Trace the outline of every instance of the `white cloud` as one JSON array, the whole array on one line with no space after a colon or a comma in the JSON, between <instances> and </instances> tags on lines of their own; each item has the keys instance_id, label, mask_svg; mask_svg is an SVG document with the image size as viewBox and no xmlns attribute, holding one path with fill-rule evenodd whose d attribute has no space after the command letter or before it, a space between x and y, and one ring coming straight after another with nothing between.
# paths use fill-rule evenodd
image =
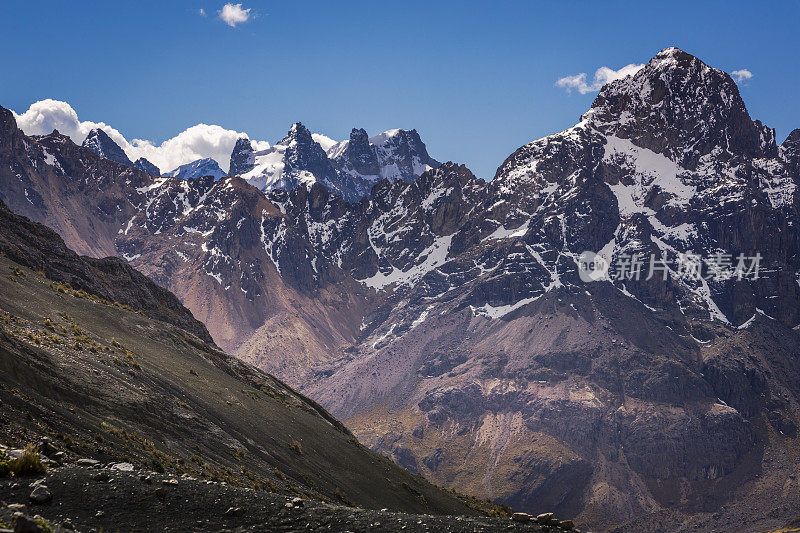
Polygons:
<instances>
[{"instance_id":1,"label":"white cloud","mask_svg":"<svg viewBox=\"0 0 800 533\"><path fill-rule=\"evenodd\" d=\"M604 66L597 69L591 84L587 82L587 73L582 73L557 79L555 86L566 89L568 93L575 89L581 94L585 94L599 91L606 84L616 80L635 74L645 65L641 64L630 64L616 70Z\"/></svg>"},{"instance_id":2,"label":"white cloud","mask_svg":"<svg viewBox=\"0 0 800 533\"><path fill-rule=\"evenodd\" d=\"M204 8L200 8L198 12L200 16L205 17L207 16L207 14Z\"/></svg>"},{"instance_id":3,"label":"white cloud","mask_svg":"<svg viewBox=\"0 0 800 533\"><path fill-rule=\"evenodd\" d=\"M74 109L66 102L51 99L47 99L33 103L26 112L20 115L14 114L19 127L26 135L42 135L51 133L55 129L68 136L79 145L93 128L103 129L116 142L124 141L123 136L117 130L102 122L80 121Z\"/></svg>"},{"instance_id":4,"label":"white cloud","mask_svg":"<svg viewBox=\"0 0 800 533\"><path fill-rule=\"evenodd\" d=\"M751 79L753 76L752 72L746 69L740 69L731 72L731 74L737 83L741 83L742 81Z\"/></svg>"},{"instance_id":5,"label":"white cloud","mask_svg":"<svg viewBox=\"0 0 800 533\"><path fill-rule=\"evenodd\" d=\"M198 124L157 145L148 140L134 139L130 142L117 130L102 122L80 121L76 112L67 102L48 99L33 103L28 110L20 115L14 114L20 129L28 135L41 135L50 133L55 129L68 136L77 144L81 144L90 131L95 128L100 128L122 147L130 159L134 161L143 156L165 172L198 159L209 157L215 159L225 171L229 166L231 152L237 139L247 134L215 125Z\"/></svg>"},{"instance_id":6,"label":"white cloud","mask_svg":"<svg viewBox=\"0 0 800 533\"><path fill-rule=\"evenodd\" d=\"M558 87L565 88L570 93L573 89L577 89L582 94L588 93L594 90L587 85L586 80L587 76L586 73L581 73L576 75L563 77L558 79L555 84Z\"/></svg>"},{"instance_id":7,"label":"white cloud","mask_svg":"<svg viewBox=\"0 0 800 533\"><path fill-rule=\"evenodd\" d=\"M241 3L236 4L226 3L220 11L218 12L221 19L227 24L232 27L234 27L238 24L248 21L251 15L251 9L243 9Z\"/></svg>"},{"instance_id":8,"label":"white cloud","mask_svg":"<svg viewBox=\"0 0 800 533\"><path fill-rule=\"evenodd\" d=\"M217 161L223 170L227 170L230 163L230 155L237 140L246 134L233 130L229 130L217 125L208 125L202 123L191 127L158 145L153 144L150 140L133 139L129 145L123 147L132 160L143 157L155 164L163 171L168 171L201 158L211 158Z\"/></svg>"}]
</instances>

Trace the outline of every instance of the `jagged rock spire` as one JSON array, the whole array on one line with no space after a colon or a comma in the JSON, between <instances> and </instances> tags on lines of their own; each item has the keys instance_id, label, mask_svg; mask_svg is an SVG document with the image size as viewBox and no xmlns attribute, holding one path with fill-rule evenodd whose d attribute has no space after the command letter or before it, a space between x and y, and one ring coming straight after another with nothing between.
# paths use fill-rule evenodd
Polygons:
<instances>
[{"instance_id":1,"label":"jagged rock spire","mask_svg":"<svg viewBox=\"0 0 800 533\"><path fill-rule=\"evenodd\" d=\"M241 137L236 142L231 155L230 164L229 175L241 176L254 168L254 152L251 141L246 137Z\"/></svg>"}]
</instances>

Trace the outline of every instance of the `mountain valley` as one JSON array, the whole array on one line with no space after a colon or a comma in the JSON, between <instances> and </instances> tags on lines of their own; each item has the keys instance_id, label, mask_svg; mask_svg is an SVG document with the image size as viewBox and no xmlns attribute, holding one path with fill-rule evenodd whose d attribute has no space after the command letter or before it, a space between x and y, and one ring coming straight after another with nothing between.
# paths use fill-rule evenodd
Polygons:
<instances>
[{"instance_id":1,"label":"mountain valley","mask_svg":"<svg viewBox=\"0 0 800 533\"><path fill-rule=\"evenodd\" d=\"M370 448L438 484L531 513L554 512L596 530L756 530L781 527L799 509L800 326L800 129L778 145L773 130L751 118L732 77L682 50L667 47L635 73L605 85L590 108L572 128L526 144L510 154L487 183L460 164L433 160L415 130L394 130L372 137L355 128L347 142L326 142L298 122L276 145L241 138L234 149L229 173L170 177L123 159L98 133L80 147L60 133L29 137L18 129L11 113L0 108L0 198L15 212L54 229L74 251L93 257L117 256L175 295L192 317L171 305L140 307L144 314L191 332L192 343L146 317L113 307L123 330L142 331L185 356L200 377L183 368L169 370L194 381L207 374L254 383L291 398L309 420L346 445L349 431ZM587 250L617 268L635 256L660 258L665 276L614 276L586 283L578 266ZM252 400L229 382L231 408L246 411L258 402L275 404L268 392ZM351 479L347 497L378 509L370 490ZM704 259L703 277L682 276L682 262L689 256ZM736 258L758 256L760 276L743 277ZM86 259L81 269L123 270L122 261ZM313 480L321 495L330 498L337 480ZM121 371L127 401L135 405L136 385ZM148 392L180 413L183 408L160 389ZM316 401L349 429L334 427L313 405ZM203 412L228 408L204 392ZM41 322L45 316L26 315L12 300L4 303L28 321ZM456 501L440 500L444 512L465 512ZM108 281L104 288L84 289L113 302ZM301 475L290 453L280 469ZM123 341L145 356L142 336ZM87 309L63 308L71 316L95 316ZM263 424L281 424L281 414L265 414ZM313 401L307 401L264 372L274 375ZM408 501L396 503L404 510L423 513ZM354 461L376 457L358 448ZM183 414L200 425L207 416ZM155 353L148 364L167 365Z\"/></svg>"}]
</instances>

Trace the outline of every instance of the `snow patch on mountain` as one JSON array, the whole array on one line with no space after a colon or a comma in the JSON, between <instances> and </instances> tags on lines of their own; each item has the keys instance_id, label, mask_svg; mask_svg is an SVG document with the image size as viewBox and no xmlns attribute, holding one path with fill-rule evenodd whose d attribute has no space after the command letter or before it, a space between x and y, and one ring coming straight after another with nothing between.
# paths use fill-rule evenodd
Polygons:
<instances>
[{"instance_id":1,"label":"snow patch on mountain","mask_svg":"<svg viewBox=\"0 0 800 533\"><path fill-rule=\"evenodd\" d=\"M606 140L604 160L630 169L633 183L627 184L621 182L610 186L617 199L621 216L629 216L635 213L652 213L652 211L644 206L645 199L654 187L670 195L670 205L686 207L696 191L695 187L683 183L679 177L683 169L669 158L633 144L630 140L609 136Z\"/></svg>"},{"instance_id":2,"label":"snow patch on mountain","mask_svg":"<svg viewBox=\"0 0 800 533\"><path fill-rule=\"evenodd\" d=\"M453 235L439 237L419 255L419 262L405 271L393 266L389 272L378 271L375 275L359 281L367 286L377 290L384 290L391 285L410 285L422 278L427 273L443 265L447 259Z\"/></svg>"},{"instance_id":3,"label":"snow patch on mountain","mask_svg":"<svg viewBox=\"0 0 800 533\"><path fill-rule=\"evenodd\" d=\"M315 142L321 146L326 153L339 143L339 142L326 136L322 134L316 133L312 133L312 137Z\"/></svg>"},{"instance_id":4,"label":"snow patch on mountain","mask_svg":"<svg viewBox=\"0 0 800 533\"><path fill-rule=\"evenodd\" d=\"M539 299L543 294L531 297L524 298L512 304L497 306L493 306L488 303L479 307L470 307L474 316L480 316L491 319L496 319L501 318L515 310L520 308Z\"/></svg>"}]
</instances>

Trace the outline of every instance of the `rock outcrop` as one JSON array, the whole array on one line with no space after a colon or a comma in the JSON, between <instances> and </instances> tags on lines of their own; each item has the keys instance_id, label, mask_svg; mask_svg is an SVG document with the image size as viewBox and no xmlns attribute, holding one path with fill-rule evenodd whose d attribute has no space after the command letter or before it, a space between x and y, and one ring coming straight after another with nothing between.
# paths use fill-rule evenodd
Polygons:
<instances>
[{"instance_id":1,"label":"rock outcrop","mask_svg":"<svg viewBox=\"0 0 800 533\"><path fill-rule=\"evenodd\" d=\"M145 158L142 157L136 160L133 164L134 167L147 173L154 176L160 176L161 172L159 168Z\"/></svg>"}]
</instances>

